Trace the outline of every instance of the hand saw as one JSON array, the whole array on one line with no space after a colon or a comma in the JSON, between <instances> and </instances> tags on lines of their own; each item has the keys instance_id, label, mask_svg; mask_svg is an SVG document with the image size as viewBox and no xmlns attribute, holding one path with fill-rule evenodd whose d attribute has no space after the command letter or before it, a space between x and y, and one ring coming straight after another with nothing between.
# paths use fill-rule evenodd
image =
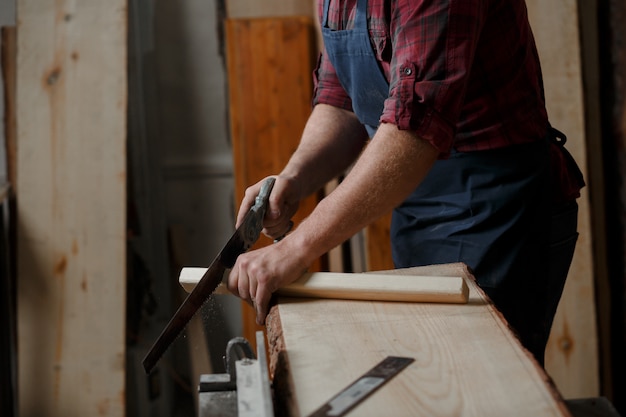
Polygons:
<instances>
[{"instance_id":1,"label":"hand saw","mask_svg":"<svg viewBox=\"0 0 626 417\"><path fill-rule=\"evenodd\" d=\"M233 267L238 256L248 250L258 239L263 228L262 223L268 205L269 197L276 178L269 177L263 184L256 199L254 204L244 218L243 222L237 229L204 274L194 289L185 299L160 335L144 359L143 364L146 373L150 373L162 355L185 327L190 320L221 282L225 271Z\"/></svg>"}]
</instances>

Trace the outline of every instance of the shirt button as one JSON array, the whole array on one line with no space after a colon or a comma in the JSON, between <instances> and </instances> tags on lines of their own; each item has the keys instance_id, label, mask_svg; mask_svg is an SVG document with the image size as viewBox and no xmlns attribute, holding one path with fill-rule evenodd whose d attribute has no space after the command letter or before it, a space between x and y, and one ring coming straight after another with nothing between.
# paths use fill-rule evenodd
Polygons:
<instances>
[{"instance_id":1,"label":"shirt button","mask_svg":"<svg viewBox=\"0 0 626 417\"><path fill-rule=\"evenodd\" d=\"M408 76L412 74L412 69L408 67L407 67L405 68L404 69L404 74Z\"/></svg>"}]
</instances>

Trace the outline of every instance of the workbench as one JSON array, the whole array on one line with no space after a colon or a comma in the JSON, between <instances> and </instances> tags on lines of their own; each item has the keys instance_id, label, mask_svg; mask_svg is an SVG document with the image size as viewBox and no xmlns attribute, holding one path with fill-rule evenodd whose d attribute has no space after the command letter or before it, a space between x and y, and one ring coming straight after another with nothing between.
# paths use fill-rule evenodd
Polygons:
<instances>
[{"instance_id":1,"label":"workbench","mask_svg":"<svg viewBox=\"0 0 626 417\"><path fill-rule=\"evenodd\" d=\"M350 301L345 300L280 298L267 317L267 337L276 411L276 415L307 416L387 356L411 357L416 360L349 413L355 416L430 416L524 416L570 416L562 398L543 369L521 345L502 316L476 284L468 268L461 263L387 271L391 274L442 276L464 276L470 288L469 303L461 304Z\"/></svg>"}]
</instances>

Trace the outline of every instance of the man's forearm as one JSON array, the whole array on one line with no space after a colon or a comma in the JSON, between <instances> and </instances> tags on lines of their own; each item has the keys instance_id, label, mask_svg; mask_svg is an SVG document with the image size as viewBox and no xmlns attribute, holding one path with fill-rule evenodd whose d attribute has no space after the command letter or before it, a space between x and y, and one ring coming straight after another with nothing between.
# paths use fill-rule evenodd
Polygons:
<instances>
[{"instance_id":1,"label":"man's forearm","mask_svg":"<svg viewBox=\"0 0 626 417\"><path fill-rule=\"evenodd\" d=\"M294 179L301 188L303 198L318 190L329 181L341 174L355 161L365 145L367 138L365 130L353 113L348 111L323 104L319 104L314 108L305 128L299 145L280 175Z\"/></svg>"},{"instance_id":2,"label":"man's forearm","mask_svg":"<svg viewBox=\"0 0 626 417\"><path fill-rule=\"evenodd\" d=\"M284 242L294 245L294 250L305 254L309 262L347 239L362 228L398 205L414 190L425 176L438 156L438 151L429 143L417 137L411 132L398 130L395 125L384 124L379 127L377 134L361 155L349 174L336 190L319 203L315 210L290 237L290 242Z\"/></svg>"}]
</instances>

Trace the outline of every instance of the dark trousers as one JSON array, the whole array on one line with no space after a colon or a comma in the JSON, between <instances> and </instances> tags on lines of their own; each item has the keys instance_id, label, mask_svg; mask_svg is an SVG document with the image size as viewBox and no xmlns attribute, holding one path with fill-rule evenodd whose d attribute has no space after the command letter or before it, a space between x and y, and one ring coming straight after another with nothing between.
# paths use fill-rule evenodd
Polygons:
<instances>
[{"instance_id":1,"label":"dark trousers","mask_svg":"<svg viewBox=\"0 0 626 417\"><path fill-rule=\"evenodd\" d=\"M394 263L397 268L453 262L464 262L472 269L479 285L491 299L515 331L523 344L543 366L545 348L554 316L571 262L577 238L577 205L575 201L555 204L552 195L548 141L539 141L534 143L493 150L452 154L449 159L438 161L422 183L408 199L394 211L391 232Z\"/></svg>"}]
</instances>

